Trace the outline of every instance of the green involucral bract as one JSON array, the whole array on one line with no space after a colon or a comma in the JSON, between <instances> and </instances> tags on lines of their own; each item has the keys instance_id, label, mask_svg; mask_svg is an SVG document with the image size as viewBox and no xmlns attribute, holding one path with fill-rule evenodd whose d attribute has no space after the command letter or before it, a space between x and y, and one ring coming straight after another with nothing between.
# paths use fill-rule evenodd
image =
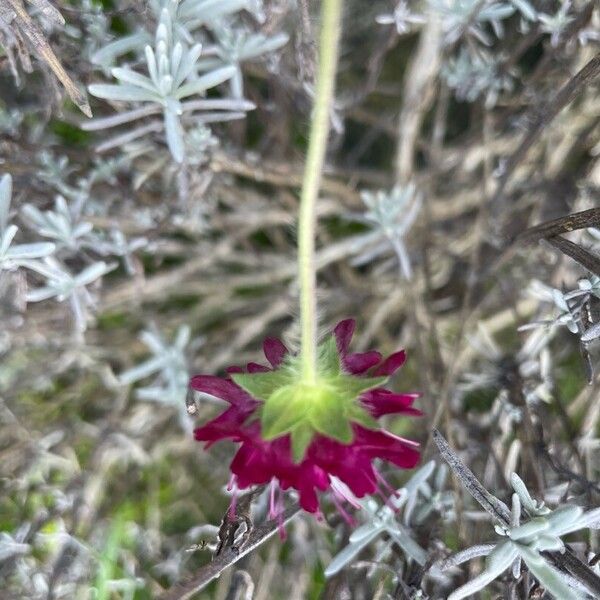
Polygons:
<instances>
[{"instance_id":1,"label":"green involucral bract","mask_svg":"<svg viewBox=\"0 0 600 600\"><path fill-rule=\"evenodd\" d=\"M332 336L318 347L318 373L315 381L308 383L302 380L299 356L289 356L281 367L274 371L255 373L236 373L231 376L236 383L255 398L263 402L260 412L262 438L268 441L287 434L291 435L292 455L295 462L300 462L315 435L320 434L349 445L353 438L352 421L370 428L378 428L378 424L360 404L359 398L362 393L385 384L387 377L359 377L345 373Z\"/></svg>"}]
</instances>

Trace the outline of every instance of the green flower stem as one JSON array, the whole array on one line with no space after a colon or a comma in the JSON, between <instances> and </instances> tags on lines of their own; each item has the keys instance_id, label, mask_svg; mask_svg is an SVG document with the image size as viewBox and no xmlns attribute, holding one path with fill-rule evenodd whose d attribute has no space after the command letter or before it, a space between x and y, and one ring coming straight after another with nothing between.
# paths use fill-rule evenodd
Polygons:
<instances>
[{"instance_id":1,"label":"green flower stem","mask_svg":"<svg viewBox=\"0 0 600 600\"><path fill-rule=\"evenodd\" d=\"M318 196L329 131L330 111L333 102L341 23L342 0L322 0L321 17L321 28L319 44L319 63L316 84L316 95L309 136L309 142L300 200L298 240L298 266L300 298L301 346L300 351L302 380L309 384L315 383L317 372L317 315L315 253L316 201Z\"/></svg>"}]
</instances>

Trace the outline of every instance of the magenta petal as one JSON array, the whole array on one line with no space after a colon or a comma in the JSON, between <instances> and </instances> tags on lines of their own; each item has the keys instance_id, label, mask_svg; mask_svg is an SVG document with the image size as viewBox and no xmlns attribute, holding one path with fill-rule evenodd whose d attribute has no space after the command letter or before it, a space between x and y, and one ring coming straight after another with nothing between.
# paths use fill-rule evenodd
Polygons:
<instances>
[{"instance_id":1,"label":"magenta petal","mask_svg":"<svg viewBox=\"0 0 600 600\"><path fill-rule=\"evenodd\" d=\"M414 468L420 462L420 453L418 449L408 445L397 445L394 449L390 449L384 452L380 452L377 456L392 463L401 468L408 469Z\"/></svg>"},{"instance_id":2,"label":"magenta petal","mask_svg":"<svg viewBox=\"0 0 600 600\"><path fill-rule=\"evenodd\" d=\"M402 350L392 354L387 358L383 362L373 373L374 376L387 376L391 375L399 368L403 365L406 359L406 354L404 350Z\"/></svg>"},{"instance_id":3,"label":"magenta petal","mask_svg":"<svg viewBox=\"0 0 600 600\"><path fill-rule=\"evenodd\" d=\"M361 468L357 464L351 465L339 465L334 473L339 479L345 483L357 498L361 498L374 493L377 487L377 482L373 468L370 462L365 461Z\"/></svg>"},{"instance_id":4,"label":"magenta petal","mask_svg":"<svg viewBox=\"0 0 600 600\"><path fill-rule=\"evenodd\" d=\"M316 490L324 491L328 489L330 485L330 480L328 475L319 467L308 462L304 462L300 465L291 465L283 472L278 472L278 476L281 488L284 490L291 488L295 488L299 493L301 507L308 512L315 513L319 510L319 503Z\"/></svg>"},{"instance_id":5,"label":"magenta petal","mask_svg":"<svg viewBox=\"0 0 600 600\"><path fill-rule=\"evenodd\" d=\"M274 368L277 368L283 361L289 351L282 341L276 338L266 338L263 343L263 349L265 356Z\"/></svg>"},{"instance_id":6,"label":"magenta petal","mask_svg":"<svg viewBox=\"0 0 600 600\"><path fill-rule=\"evenodd\" d=\"M207 442L207 446L222 439L231 438L235 440L239 440L244 437L242 430L244 423L253 410L241 410L237 407L231 407L214 419L205 424L205 425L194 430L194 436L197 441L203 441Z\"/></svg>"},{"instance_id":7,"label":"magenta petal","mask_svg":"<svg viewBox=\"0 0 600 600\"><path fill-rule=\"evenodd\" d=\"M343 356L347 353L355 327L355 323L354 319L346 319L338 323L334 329L334 335L336 339L336 343L339 354Z\"/></svg>"},{"instance_id":8,"label":"magenta petal","mask_svg":"<svg viewBox=\"0 0 600 600\"><path fill-rule=\"evenodd\" d=\"M243 368L237 365L228 366L225 370L227 374L242 373L244 372Z\"/></svg>"},{"instance_id":9,"label":"magenta petal","mask_svg":"<svg viewBox=\"0 0 600 600\"><path fill-rule=\"evenodd\" d=\"M357 497L362 497L375 491L376 487L376 478L369 459L356 444L345 445L320 435L313 443L309 449L309 460L317 465L326 472L337 477L345 483Z\"/></svg>"},{"instance_id":10,"label":"magenta petal","mask_svg":"<svg viewBox=\"0 0 600 600\"><path fill-rule=\"evenodd\" d=\"M249 362L246 367L248 373L253 373L268 372L272 370L267 367L254 362Z\"/></svg>"},{"instance_id":11,"label":"magenta petal","mask_svg":"<svg viewBox=\"0 0 600 600\"><path fill-rule=\"evenodd\" d=\"M312 513L316 513L319 508L319 503L316 491L315 491L314 487L303 484L298 492L300 496L299 501L302 508L306 511Z\"/></svg>"},{"instance_id":12,"label":"magenta petal","mask_svg":"<svg viewBox=\"0 0 600 600\"><path fill-rule=\"evenodd\" d=\"M371 430L358 425L354 425L355 437L355 444L371 458L380 458L390 462L402 468L412 468L419 462L420 456L418 443L396 436L386 431L380 430Z\"/></svg>"},{"instance_id":13,"label":"magenta petal","mask_svg":"<svg viewBox=\"0 0 600 600\"><path fill-rule=\"evenodd\" d=\"M304 476L298 483L298 489L300 497L300 504L305 511L315 513L319 511L319 503L315 487L316 488L324 492L329 486L329 477L324 474L319 468L313 468L309 477Z\"/></svg>"},{"instance_id":14,"label":"magenta petal","mask_svg":"<svg viewBox=\"0 0 600 600\"><path fill-rule=\"evenodd\" d=\"M243 443L236 454L230 466L231 472L236 475L236 483L239 488L243 489L253 485L258 485L267 483L272 479L273 475L269 464L268 455L261 450L261 448L250 443Z\"/></svg>"},{"instance_id":15,"label":"magenta petal","mask_svg":"<svg viewBox=\"0 0 600 600\"><path fill-rule=\"evenodd\" d=\"M371 415L375 418L388 414L402 414L418 416L422 415L421 411L412 407L414 400L418 398L421 394L396 394L384 388L377 388L364 393L361 397L361 401L368 409Z\"/></svg>"},{"instance_id":16,"label":"magenta petal","mask_svg":"<svg viewBox=\"0 0 600 600\"><path fill-rule=\"evenodd\" d=\"M190 385L193 389L222 399L233 405L244 406L256 405L257 401L254 399L232 381L214 376L206 375L198 375L191 378Z\"/></svg>"},{"instance_id":17,"label":"magenta petal","mask_svg":"<svg viewBox=\"0 0 600 600\"><path fill-rule=\"evenodd\" d=\"M376 351L370 351L362 353L347 354L343 359L343 364L346 370L355 375L363 374L381 361L381 354Z\"/></svg>"}]
</instances>

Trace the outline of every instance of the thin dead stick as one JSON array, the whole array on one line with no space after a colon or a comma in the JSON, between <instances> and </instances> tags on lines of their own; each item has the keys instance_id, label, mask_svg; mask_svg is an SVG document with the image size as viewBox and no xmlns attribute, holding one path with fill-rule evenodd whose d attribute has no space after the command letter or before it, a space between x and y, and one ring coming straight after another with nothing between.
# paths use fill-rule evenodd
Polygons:
<instances>
[{"instance_id":1,"label":"thin dead stick","mask_svg":"<svg viewBox=\"0 0 600 600\"><path fill-rule=\"evenodd\" d=\"M527 244L577 230L592 227L600 227L600 208L593 208L581 212L575 213L549 221L540 224L530 228L521 233L514 238L514 242Z\"/></svg>"},{"instance_id":2,"label":"thin dead stick","mask_svg":"<svg viewBox=\"0 0 600 600\"><path fill-rule=\"evenodd\" d=\"M86 116L92 117L92 113L85 94L75 84L65 70L46 40L42 31L29 15L20 0L7 0L11 7L16 12L16 22L23 33L27 38L32 46L36 54L40 56L47 64L64 87L71 99Z\"/></svg>"},{"instance_id":3,"label":"thin dead stick","mask_svg":"<svg viewBox=\"0 0 600 600\"><path fill-rule=\"evenodd\" d=\"M212 581L220 576L223 571L236 563L242 558L252 552L275 534L279 528L287 523L301 511L298 505L294 505L285 510L280 521L270 521L253 529L246 542L239 550L229 547L208 564L201 568L194 578L188 582L178 585L161 596L159 600L188 600L203 589Z\"/></svg>"},{"instance_id":4,"label":"thin dead stick","mask_svg":"<svg viewBox=\"0 0 600 600\"><path fill-rule=\"evenodd\" d=\"M592 84L600 75L600 53L598 53L572 78L561 88L552 101L547 104L535 115L529 128L519 146L509 159L500 178L492 203L496 203L501 196L509 179L518 165L546 126L559 114L561 110L574 100L586 85Z\"/></svg>"},{"instance_id":5,"label":"thin dead stick","mask_svg":"<svg viewBox=\"0 0 600 600\"><path fill-rule=\"evenodd\" d=\"M586 269L600 277L600 258L572 242L560 236L556 236L546 240L548 244L549 244L574 260Z\"/></svg>"},{"instance_id":6,"label":"thin dead stick","mask_svg":"<svg viewBox=\"0 0 600 600\"><path fill-rule=\"evenodd\" d=\"M478 480L470 469L462 462L458 456L451 448L441 433L437 429L433 429L432 438L436 444L442 457L448 464L456 476L467 490L480 505L497 521L506 526L510 521L510 513L507 506L488 492Z\"/></svg>"},{"instance_id":7,"label":"thin dead stick","mask_svg":"<svg viewBox=\"0 0 600 600\"><path fill-rule=\"evenodd\" d=\"M412 177L415 155L415 147L423 120L434 99L435 81L439 71L441 62L442 32L442 25L439 19L433 17L421 33L417 50L405 77L404 94L404 101L398 122L397 147L395 165L395 175L397 183L406 182Z\"/></svg>"}]
</instances>

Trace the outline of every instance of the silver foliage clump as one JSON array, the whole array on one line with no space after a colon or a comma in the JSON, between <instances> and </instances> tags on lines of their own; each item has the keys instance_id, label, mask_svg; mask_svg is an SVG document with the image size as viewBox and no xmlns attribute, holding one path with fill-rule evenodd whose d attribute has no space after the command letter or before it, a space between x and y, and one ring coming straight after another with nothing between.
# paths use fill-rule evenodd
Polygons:
<instances>
[{"instance_id":1,"label":"silver foliage clump","mask_svg":"<svg viewBox=\"0 0 600 600\"><path fill-rule=\"evenodd\" d=\"M271 53L285 45L288 40L288 35L282 33L268 37L262 34L253 33L243 26L234 27L228 21L218 20L211 25L211 31L216 41L215 45L208 47L205 57L199 60L199 66L201 70L216 69L220 67L233 67L234 72L230 80L230 93L233 98L243 98L244 92L243 86L242 63L253 60L261 56Z\"/></svg>"},{"instance_id":2,"label":"silver foliage clump","mask_svg":"<svg viewBox=\"0 0 600 600\"><path fill-rule=\"evenodd\" d=\"M38 302L52 298L60 302L68 300L73 313L76 331L81 332L85 331L90 317L90 309L94 309L96 305L94 298L88 287L95 283L103 276L115 268L115 264L108 264L103 261L97 261L84 268L74 275L64 264L51 256L41 261L29 264L30 268L42 276L45 280L43 285L29 291L26 295L27 302Z\"/></svg>"},{"instance_id":3,"label":"silver foliage clump","mask_svg":"<svg viewBox=\"0 0 600 600\"><path fill-rule=\"evenodd\" d=\"M176 409L181 426L185 431L190 431L190 422L186 407L185 400L188 388L189 373L186 355L186 350L190 341L191 331L189 327L184 325L179 328L172 344L167 343L156 331L148 330L142 332L140 339L148 347L152 354L150 358L126 371L119 376L119 382L123 385L129 385L154 375L155 379L149 385L136 389L135 394L138 399L159 403Z\"/></svg>"},{"instance_id":4,"label":"silver foliage clump","mask_svg":"<svg viewBox=\"0 0 600 600\"><path fill-rule=\"evenodd\" d=\"M513 92L517 71L494 47L496 41L504 38L504 21L518 14L520 18L520 31L526 33L535 23L541 32L549 34L552 46L557 46L566 29L575 19L570 1L562 2L556 14L541 13L527 0L496 1L492 0L427 0L431 12L439 16L444 34L444 44L450 47L457 46L457 51L446 60L441 73L448 86L455 90L458 99L473 102L480 97L484 99L486 108L493 108L501 94ZM400 12L399 20L406 11L401 2L396 9ZM495 39L489 32L490 27L495 35ZM386 22L391 22L389 15ZM587 43L587 38L581 43ZM488 53L485 47L490 48Z\"/></svg>"},{"instance_id":5,"label":"silver foliage clump","mask_svg":"<svg viewBox=\"0 0 600 600\"><path fill-rule=\"evenodd\" d=\"M552 511L542 503L536 502L531 496L522 480L514 472L511 477L511 482L514 492L512 496L512 509L510 513L510 525L506 526L495 525L496 531L501 538L493 543L480 545L460 552L443 562L441 568L444 569L461 564L467 560L481 556L486 556L485 567L481 573L449 595L447 600L460 600L478 592L510 569L514 578L520 577L523 563L535 578L558 600L568 598L574 600L583 600L589 597L582 583L555 568L542 553L549 551L565 552L565 545L561 538L570 533L584 529L600 527L600 508L585 512L580 506L563 506Z\"/></svg>"},{"instance_id":6,"label":"silver foliage clump","mask_svg":"<svg viewBox=\"0 0 600 600\"><path fill-rule=\"evenodd\" d=\"M579 279L578 288L570 291L561 291L536 280L531 283L529 290L532 296L540 300L545 304L553 305L552 313L548 314L546 318L522 326L520 330L540 327L554 328L564 326L571 332L579 336L582 343L589 343L600 337L600 329L597 323L589 322L590 303L597 304L600 299L600 277L593 275Z\"/></svg>"},{"instance_id":7,"label":"silver foliage clump","mask_svg":"<svg viewBox=\"0 0 600 600\"><path fill-rule=\"evenodd\" d=\"M426 21L426 18L420 14L412 12L408 4L405 0L400 0L391 14L381 14L376 17L376 22L382 25L394 25L399 36L411 31L415 25L423 25Z\"/></svg>"},{"instance_id":8,"label":"silver foliage clump","mask_svg":"<svg viewBox=\"0 0 600 600\"><path fill-rule=\"evenodd\" d=\"M141 74L127 67L112 68L112 75L120 82L116 84L92 84L89 89L90 93L103 99L131 102L149 102L157 105L162 109L167 143L173 157L178 162L182 162L184 157L184 135L180 120L185 109L181 101L191 96L202 95L206 90L223 82L233 76L235 70L230 67L216 69L202 76L197 75L197 62L203 47L198 43L188 48L182 41L175 39L172 21L168 10L163 8L156 31L154 48L149 45L145 46L146 74Z\"/></svg>"},{"instance_id":9,"label":"silver foliage clump","mask_svg":"<svg viewBox=\"0 0 600 600\"><path fill-rule=\"evenodd\" d=\"M122 145L152 133L164 133L171 156L176 163L185 162L196 142L190 134L203 124L242 118L255 106L243 98L243 84L241 63L269 53L283 46L287 41L287 36L283 34L267 37L237 25L227 17L239 10L258 7L247 1L181 0L154 0L150 6L158 23L153 34L142 30L111 43L94 54L94 60L118 80L118 84L93 84L88 88L91 94L109 101L133 103L135 107L111 117L96 119L83 124L84 129L95 130L111 128L162 113L162 123L152 120L101 144L97 149L102 151ZM221 85L230 80L231 98L205 98L207 90ZM127 52L138 53L138 68L134 69L128 65L113 67L113 61Z\"/></svg>"},{"instance_id":10,"label":"silver foliage clump","mask_svg":"<svg viewBox=\"0 0 600 600\"><path fill-rule=\"evenodd\" d=\"M163 8L167 9L172 20L175 24L177 36L190 41L192 32L209 24L216 19L222 18L243 9L250 9L255 3L251 0L149 0L149 9L156 19L160 18ZM109 43L94 53L92 57L93 62L108 71L113 66L117 58L129 52L142 50L146 44L152 43L153 34L142 28L132 34L122 37Z\"/></svg>"},{"instance_id":11,"label":"silver foliage clump","mask_svg":"<svg viewBox=\"0 0 600 600\"><path fill-rule=\"evenodd\" d=\"M14 270L21 267L30 265L32 260L38 259L49 256L54 252L56 248L55 244L48 242L41 242L22 244L18 244L14 243L14 239L19 230L17 226L9 223L12 194L12 177L6 173L0 180L0 272L3 270Z\"/></svg>"},{"instance_id":12,"label":"silver foliage clump","mask_svg":"<svg viewBox=\"0 0 600 600\"><path fill-rule=\"evenodd\" d=\"M381 190L375 192L365 191L361 192L361 198L367 209L362 215L357 215L352 218L358 221L363 222L375 230L367 241L375 243L372 248L364 251L352 262L357 266L371 261L388 250L390 244L396 255L402 277L408 279L412 278L412 269L409 255L404 238L410 230L416 220L422 205L422 198L415 185L411 183L404 186L396 186L389 191ZM381 241L382 236L385 240Z\"/></svg>"},{"instance_id":13,"label":"silver foliage clump","mask_svg":"<svg viewBox=\"0 0 600 600\"><path fill-rule=\"evenodd\" d=\"M572 0L565 0L561 2L556 13L552 14L540 13L538 16L541 31L551 35L551 43L553 47L557 46L565 29L571 22L575 20L575 16L569 13L572 7Z\"/></svg>"},{"instance_id":14,"label":"silver foliage clump","mask_svg":"<svg viewBox=\"0 0 600 600\"><path fill-rule=\"evenodd\" d=\"M68 205L66 199L62 196L56 197L54 210L41 211L36 207L30 204L25 204L22 209L23 216L28 225L41 236L51 239L56 246L58 252L64 249L70 252L75 252L95 243L91 234L94 225L81 219L81 203Z\"/></svg>"},{"instance_id":15,"label":"silver foliage clump","mask_svg":"<svg viewBox=\"0 0 600 600\"><path fill-rule=\"evenodd\" d=\"M453 494L443 490L448 470L443 466L439 468L433 483L428 483L435 470L435 461L430 461L415 472L404 486L400 488L390 497L389 502L382 506L372 498L361 502L361 509L358 514L364 523L351 533L349 543L340 553L335 556L324 572L326 576L333 576L352 562L361 551L381 536L389 536L389 541L384 542L376 555L375 562L383 560L395 542L409 558L423 566L427 558L427 552L414 540L411 527L423 523L435 510L451 521L454 515L450 512L453 501Z\"/></svg>"},{"instance_id":16,"label":"silver foliage clump","mask_svg":"<svg viewBox=\"0 0 600 600\"><path fill-rule=\"evenodd\" d=\"M96 303L90 286L97 287L101 278L115 268L116 264L97 259L115 256L122 258L129 273L134 274L133 253L146 245L145 238L127 239L121 231L114 229L106 236L95 230L91 222L85 220L83 212L88 199L90 182L80 181L81 188L74 188L66 183L69 172L68 161L64 158L55 160L49 155L44 155L45 167L41 174L42 179L60 189L75 200L69 203L62 195L57 196L53 210L41 210L32 203L25 203L21 210L21 218L39 238L46 238L51 241L17 244L13 242L19 230L17 226L9 223L12 191L12 178L7 174L0 179L0 271L15 271L20 268L27 268L32 281L27 281L28 289L23 290L22 301L33 303L54 299L59 302L69 301L76 333L80 334L85 331Z\"/></svg>"},{"instance_id":17,"label":"silver foliage clump","mask_svg":"<svg viewBox=\"0 0 600 600\"><path fill-rule=\"evenodd\" d=\"M480 97L484 98L486 108L493 108L502 93L512 91L514 87L514 77L516 73L513 68L508 72L503 72L500 61L489 53L482 50L475 53L462 47L457 57L449 59L442 69L442 76L449 87L455 91L457 99L472 102Z\"/></svg>"},{"instance_id":18,"label":"silver foliage clump","mask_svg":"<svg viewBox=\"0 0 600 600\"><path fill-rule=\"evenodd\" d=\"M469 36L486 45L492 45L492 40L485 30L487 25L491 26L498 37L502 37L503 33L502 21L514 14L515 8L511 3L507 2L468 0L428 0L429 9L440 16L445 34L445 43L449 45L453 44L464 35Z\"/></svg>"}]
</instances>

